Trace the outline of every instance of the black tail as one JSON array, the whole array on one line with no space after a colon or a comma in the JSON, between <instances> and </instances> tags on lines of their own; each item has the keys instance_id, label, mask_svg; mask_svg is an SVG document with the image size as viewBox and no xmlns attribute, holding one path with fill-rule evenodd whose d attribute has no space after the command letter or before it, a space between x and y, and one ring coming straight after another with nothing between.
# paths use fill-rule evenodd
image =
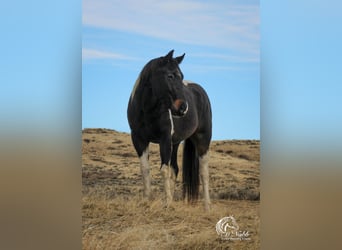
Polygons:
<instances>
[{"instance_id":1,"label":"black tail","mask_svg":"<svg viewBox=\"0 0 342 250\"><path fill-rule=\"evenodd\" d=\"M188 197L188 201L195 201L198 199L199 189L199 165L198 154L195 146L191 140L187 139L184 143L183 154L183 189L183 198Z\"/></svg>"}]
</instances>

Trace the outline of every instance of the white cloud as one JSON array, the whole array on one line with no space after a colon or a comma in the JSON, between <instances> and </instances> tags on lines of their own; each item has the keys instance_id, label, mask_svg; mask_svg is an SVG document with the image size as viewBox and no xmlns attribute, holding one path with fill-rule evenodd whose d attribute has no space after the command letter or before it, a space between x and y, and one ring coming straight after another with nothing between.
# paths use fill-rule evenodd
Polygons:
<instances>
[{"instance_id":1,"label":"white cloud","mask_svg":"<svg viewBox=\"0 0 342 250\"><path fill-rule=\"evenodd\" d=\"M137 58L132 57L120 54L110 52L106 51L97 50L93 49L82 48L82 58L83 60L92 59L106 59L125 60L137 60Z\"/></svg>"},{"instance_id":2,"label":"white cloud","mask_svg":"<svg viewBox=\"0 0 342 250\"><path fill-rule=\"evenodd\" d=\"M139 1L99 0L83 0L83 25L126 31L159 38L195 45L202 45L222 48L232 50L244 51L258 57L259 53L259 5L239 5L226 0L221 3L200 2L180 0L172 1L163 1L151 0Z\"/></svg>"}]
</instances>

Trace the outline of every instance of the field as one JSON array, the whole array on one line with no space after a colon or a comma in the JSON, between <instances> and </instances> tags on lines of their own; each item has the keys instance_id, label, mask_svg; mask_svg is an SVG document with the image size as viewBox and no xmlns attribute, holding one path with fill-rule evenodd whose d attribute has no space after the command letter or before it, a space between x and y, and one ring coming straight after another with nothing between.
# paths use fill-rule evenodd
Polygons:
<instances>
[{"instance_id":1,"label":"field","mask_svg":"<svg viewBox=\"0 0 342 250\"><path fill-rule=\"evenodd\" d=\"M205 212L201 199L195 204L188 204L181 199L181 165L182 149L180 145L178 160L180 171L177 181L175 193L175 200L169 208L164 208L163 201L164 196L162 178L159 172L160 164L158 145L150 144L150 158L152 181L152 200L145 200L142 195L143 188L138 158L131 143L129 134L106 129L84 129L82 133L82 218L83 224L82 235L83 249L260 249L260 229L259 202L260 198L259 181L260 143L256 140L239 140L213 141L210 148L210 192L212 205L210 212ZM216 233L215 226L220 219L233 214L240 231L248 232L250 240L224 240Z\"/></svg>"}]
</instances>

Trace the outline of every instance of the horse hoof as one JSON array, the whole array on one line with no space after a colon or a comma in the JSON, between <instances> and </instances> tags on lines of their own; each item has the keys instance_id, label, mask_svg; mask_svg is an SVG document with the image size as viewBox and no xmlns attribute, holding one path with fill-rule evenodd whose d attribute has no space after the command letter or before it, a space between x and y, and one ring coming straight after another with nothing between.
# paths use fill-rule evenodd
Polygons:
<instances>
[{"instance_id":1,"label":"horse hoof","mask_svg":"<svg viewBox=\"0 0 342 250\"><path fill-rule=\"evenodd\" d=\"M210 204L206 204L204 205L204 209L206 212L210 212L211 209Z\"/></svg>"}]
</instances>

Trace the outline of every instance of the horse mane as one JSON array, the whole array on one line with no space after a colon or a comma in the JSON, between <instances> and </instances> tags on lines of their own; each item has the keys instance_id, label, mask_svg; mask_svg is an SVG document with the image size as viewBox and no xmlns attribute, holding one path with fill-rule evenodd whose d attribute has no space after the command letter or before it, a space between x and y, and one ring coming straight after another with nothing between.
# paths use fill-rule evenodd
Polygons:
<instances>
[{"instance_id":1,"label":"horse mane","mask_svg":"<svg viewBox=\"0 0 342 250\"><path fill-rule=\"evenodd\" d=\"M145 84L145 83L149 82L147 81L151 71L151 67L152 69L155 65L157 60L161 58L157 58L150 61L144 66L139 75L134 85L131 95L131 101L132 101L137 90L141 83Z\"/></svg>"},{"instance_id":2,"label":"horse mane","mask_svg":"<svg viewBox=\"0 0 342 250\"><path fill-rule=\"evenodd\" d=\"M140 73L136 81L135 82L131 95L131 103L133 99L135 94L136 90L140 83L140 80L141 76L140 78L141 73Z\"/></svg>"}]
</instances>

